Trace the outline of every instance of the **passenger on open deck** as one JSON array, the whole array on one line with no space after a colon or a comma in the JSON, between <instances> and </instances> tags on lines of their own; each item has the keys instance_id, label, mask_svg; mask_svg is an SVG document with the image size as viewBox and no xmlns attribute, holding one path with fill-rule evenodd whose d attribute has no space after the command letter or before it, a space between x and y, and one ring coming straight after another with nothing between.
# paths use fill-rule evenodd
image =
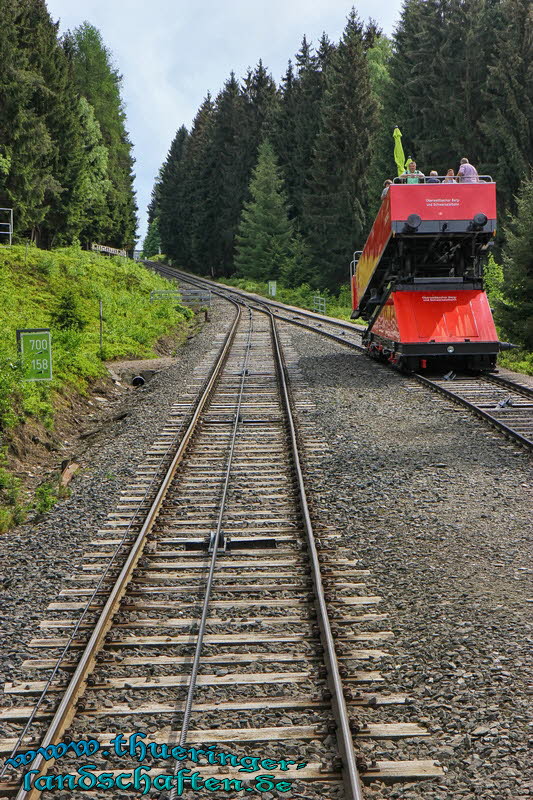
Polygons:
<instances>
[{"instance_id":1,"label":"passenger on open deck","mask_svg":"<svg viewBox=\"0 0 533 800\"><path fill-rule=\"evenodd\" d=\"M474 166L470 164L467 158L462 158L460 163L460 167L458 171L458 182L463 183L478 183L479 181L478 175L477 171Z\"/></svg>"},{"instance_id":2,"label":"passenger on open deck","mask_svg":"<svg viewBox=\"0 0 533 800\"><path fill-rule=\"evenodd\" d=\"M424 183L424 174L420 171L416 169L416 162L412 160L409 163L408 169L404 171L400 177L401 183L414 184Z\"/></svg>"},{"instance_id":3,"label":"passenger on open deck","mask_svg":"<svg viewBox=\"0 0 533 800\"><path fill-rule=\"evenodd\" d=\"M383 185L384 187L381 194L381 200L385 197L389 190L389 188L392 184L392 180L388 179L386 180L385 180Z\"/></svg>"}]
</instances>

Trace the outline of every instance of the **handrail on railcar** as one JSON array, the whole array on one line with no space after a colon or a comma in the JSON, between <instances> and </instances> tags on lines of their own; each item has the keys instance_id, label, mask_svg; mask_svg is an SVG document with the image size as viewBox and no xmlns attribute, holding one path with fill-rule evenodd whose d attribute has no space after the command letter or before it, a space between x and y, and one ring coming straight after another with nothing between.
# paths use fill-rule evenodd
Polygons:
<instances>
[{"instance_id":1,"label":"handrail on railcar","mask_svg":"<svg viewBox=\"0 0 533 800\"><path fill-rule=\"evenodd\" d=\"M352 261L350 263L350 274L352 278L355 274L355 272L360 256L361 256L363 251L359 250L354 252Z\"/></svg>"},{"instance_id":2,"label":"handrail on railcar","mask_svg":"<svg viewBox=\"0 0 533 800\"><path fill-rule=\"evenodd\" d=\"M434 175L419 175L407 173L403 175L392 178L392 183L409 186L427 184L446 183L466 184L467 183L472 184L472 180L462 180L462 176ZM473 183L495 183L491 175L478 175L478 179ZM417 182L407 183L407 177L418 178Z\"/></svg>"}]
</instances>

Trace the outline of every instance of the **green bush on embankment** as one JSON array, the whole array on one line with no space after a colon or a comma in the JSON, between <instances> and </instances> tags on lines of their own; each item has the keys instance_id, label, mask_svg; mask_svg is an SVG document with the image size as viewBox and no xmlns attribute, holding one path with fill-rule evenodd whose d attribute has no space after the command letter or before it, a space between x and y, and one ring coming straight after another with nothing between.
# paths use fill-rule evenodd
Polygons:
<instances>
[{"instance_id":1,"label":"green bush on embankment","mask_svg":"<svg viewBox=\"0 0 533 800\"><path fill-rule=\"evenodd\" d=\"M529 375L533 375L533 352L518 349L504 352L498 356L498 365L512 371Z\"/></svg>"},{"instance_id":2,"label":"green bush on embankment","mask_svg":"<svg viewBox=\"0 0 533 800\"><path fill-rule=\"evenodd\" d=\"M153 348L159 338L170 333L185 336L191 311L173 300L150 302L150 290L155 289L176 289L175 285L134 261L118 257L105 257L73 247L46 252L31 246L14 246L0 249L0 431L5 445L9 430L32 418L52 429L54 418L54 396L74 391L85 392L89 382L107 373L102 360L121 358L148 358L156 355ZM52 337L53 380L46 382L24 381L17 350L16 330L26 328L50 328ZM5 507L13 505L17 487L6 474L4 462L0 476L0 530L5 527ZM100 352L99 300L103 302L103 348Z\"/></svg>"},{"instance_id":3,"label":"green bush on embankment","mask_svg":"<svg viewBox=\"0 0 533 800\"><path fill-rule=\"evenodd\" d=\"M151 357L155 355L153 346L160 337L172 331L185 330L192 312L174 301L150 302L150 290L155 289L176 289L175 285L132 260L116 257L108 258L73 247L45 252L33 247L16 246L0 250L0 431L12 427L29 415L34 415L51 424L53 393L69 386L83 392L88 381L106 373L102 359ZM44 383L24 382L17 353L16 330L25 328L50 328L52 334L53 381ZM99 300L103 302L103 352L100 352Z\"/></svg>"},{"instance_id":4,"label":"green bush on embankment","mask_svg":"<svg viewBox=\"0 0 533 800\"><path fill-rule=\"evenodd\" d=\"M502 317L502 309L504 298L504 271L501 265L490 255L484 271L484 283L490 305L494 310L494 318L500 340L507 340L514 341L514 334L505 329L505 321ZM533 351L519 347L518 348L500 353L498 357L498 365L513 371L533 375ZM519 320L519 312L516 312L516 319Z\"/></svg>"}]
</instances>

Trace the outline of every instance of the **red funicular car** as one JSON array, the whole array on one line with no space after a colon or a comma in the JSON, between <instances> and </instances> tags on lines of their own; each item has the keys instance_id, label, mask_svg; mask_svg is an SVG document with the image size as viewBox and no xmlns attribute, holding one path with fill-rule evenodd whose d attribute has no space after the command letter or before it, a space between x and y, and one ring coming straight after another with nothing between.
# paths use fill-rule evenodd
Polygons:
<instances>
[{"instance_id":1,"label":"red funicular car","mask_svg":"<svg viewBox=\"0 0 533 800\"><path fill-rule=\"evenodd\" d=\"M361 317L369 322L364 340L371 354L409 369L451 365L479 370L494 368L497 354L506 344L499 342L483 284L482 264L496 230L496 186L489 177L482 176L479 183L429 183L409 184L395 182L389 188L360 257L355 254L351 274L353 318Z\"/></svg>"}]
</instances>

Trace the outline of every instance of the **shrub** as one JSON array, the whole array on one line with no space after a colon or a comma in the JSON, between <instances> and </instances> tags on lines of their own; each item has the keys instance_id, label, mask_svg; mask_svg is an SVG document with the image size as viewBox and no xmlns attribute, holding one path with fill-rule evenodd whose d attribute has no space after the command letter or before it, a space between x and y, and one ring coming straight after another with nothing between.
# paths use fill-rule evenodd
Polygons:
<instances>
[{"instance_id":1,"label":"shrub","mask_svg":"<svg viewBox=\"0 0 533 800\"><path fill-rule=\"evenodd\" d=\"M498 357L498 365L511 370L529 375L533 375L533 352L522 350L513 350L500 353Z\"/></svg>"},{"instance_id":2,"label":"shrub","mask_svg":"<svg viewBox=\"0 0 533 800\"><path fill-rule=\"evenodd\" d=\"M533 171L530 177L523 179L516 199L517 205L517 212L515 216L510 216L506 228L506 241L503 251L503 258L505 273L505 280L501 287L502 300L497 303L497 318L504 330L512 340L528 351L533 351L533 176Z\"/></svg>"},{"instance_id":3,"label":"shrub","mask_svg":"<svg viewBox=\"0 0 533 800\"><path fill-rule=\"evenodd\" d=\"M52 509L58 498L55 488L50 483L44 483L35 490L35 500L34 504L35 510L39 513L45 513Z\"/></svg>"},{"instance_id":4,"label":"shrub","mask_svg":"<svg viewBox=\"0 0 533 800\"><path fill-rule=\"evenodd\" d=\"M484 287L486 291L489 302L492 305L503 299L502 290L504 279L503 269L501 265L495 261L494 257L491 253L484 269L483 276Z\"/></svg>"},{"instance_id":5,"label":"shrub","mask_svg":"<svg viewBox=\"0 0 533 800\"><path fill-rule=\"evenodd\" d=\"M26 514L26 508L19 502L20 494L20 480L9 472L7 468L7 461L5 451L1 451L0 457L0 533L4 533L13 525L19 524L24 521Z\"/></svg>"},{"instance_id":6,"label":"shrub","mask_svg":"<svg viewBox=\"0 0 533 800\"><path fill-rule=\"evenodd\" d=\"M62 330L72 329L78 331L83 330L86 326L87 322L82 313L79 301L73 289L67 289L59 297L56 308L52 311L50 316L52 325Z\"/></svg>"},{"instance_id":7,"label":"shrub","mask_svg":"<svg viewBox=\"0 0 533 800\"><path fill-rule=\"evenodd\" d=\"M13 516L12 512L8 509L0 506L0 534L6 533L13 525Z\"/></svg>"},{"instance_id":8,"label":"shrub","mask_svg":"<svg viewBox=\"0 0 533 800\"><path fill-rule=\"evenodd\" d=\"M13 427L18 423L20 416L16 409L20 404L20 392L22 384L20 366L18 362L13 363L8 359L2 359L0 362L0 430L6 430Z\"/></svg>"}]
</instances>

